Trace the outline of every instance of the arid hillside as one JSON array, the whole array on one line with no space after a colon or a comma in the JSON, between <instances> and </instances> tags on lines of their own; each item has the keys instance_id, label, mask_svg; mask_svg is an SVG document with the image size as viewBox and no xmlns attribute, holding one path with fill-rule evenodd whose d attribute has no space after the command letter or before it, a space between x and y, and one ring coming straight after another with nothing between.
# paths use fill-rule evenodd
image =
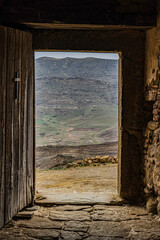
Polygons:
<instances>
[{"instance_id":1,"label":"arid hillside","mask_svg":"<svg viewBox=\"0 0 160 240\"><path fill-rule=\"evenodd\" d=\"M45 146L37 147L36 156L36 163L37 169L51 169L62 168L66 167L67 163L71 163L77 160L81 160L87 157L104 156L108 155L111 156L117 156L118 145L117 142L110 142L112 143L101 144L91 145L71 146Z\"/></svg>"},{"instance_id":2,"label":"arid hillside","mask_svg":"<svg viewBox=\"0 0 160 240\"><path fill-rule=\"evenodd\" d=\"M117 141L118 97L118 64L117 60L89 58L78 59L70 58L58 59L46 57L43 57L36 60L36 134L37 146L58 145L62 146L67 145L73 146L99 144L108 142Z\"/></svg>"}]
</instances>

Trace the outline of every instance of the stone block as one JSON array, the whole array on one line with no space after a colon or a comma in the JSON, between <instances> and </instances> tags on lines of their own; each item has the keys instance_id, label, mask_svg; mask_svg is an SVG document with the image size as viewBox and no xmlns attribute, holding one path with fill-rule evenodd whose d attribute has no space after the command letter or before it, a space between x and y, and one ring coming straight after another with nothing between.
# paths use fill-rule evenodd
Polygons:
<instances>
[{"instance_id":1,"label":"stone block","mask_svg":"<svg viewBox=\"0 0 160 240\"><path fill-rule=\"evenodd\" d=\"M149 129L148 128L144 131L143 135L144 137L149 138L151 137L153 132Z\"/></svg>"},{"instance_id":2,"label":"stone block","mask_svg":"<svg viewBox=\"0 0 160 240\"><path fill-rule=\"evenodd\" d=\"M160 218L160 201L157 206L157 212Z\"/></svg>"},{"instance_id":3,"label":"stone block","mask_svg":"<svg viewBox=\"0 0 160 240\"><path fill-rule=\"evenodd\" d=\"M52 229L44 229L40 230L34 229L27 229L23 230L24 234L26 234L26 235L33 238L34 239L41 239L54 240L58 240L59 238L59 232Z\"/></svg>"},{"instance_id":4,"label":"stone block","mask_svg":"<svg viewBox=\"0 0 160 240\"><path fill-rule=\"evenodd\" d=\"M148 151L147 152L149 157L154 157L156 149L156 145L155 144L153 145L153 144L148 147Z\"/></svg>"},{"instance_id":5,"label":"stone block","mask_svg":"<svg viewBox=\"0 0 160 240\"><path fill-rule=\"evenodd\" d=\"M158 109L153 109L153 113L152 111L153 115L158 115Z\"/></svg>"},{"instance_id":6,"label":"stone block","mask_svg":"<svg viewBox=\"0 0 160 240\"><path fill-rule=\"evenodd\" d=\"M160 105L159 107L159 101L156 101L153 105L153 109L159 109Z\"/></svg>"},{"instance_id":7,"label":"stone block","mask_svg":"<svg viewBox=\"0 0 160 240\"><path fill-rule=\"evenodd\" d=\"M159 125L159 123L155 121L150 121L147 126L148 129L152 131L154 131L158 129Z\"/></svg>"},{"instance_id":8,"label":"stone block","mask_svg":"<svg viewBox=\"0 0 160 240\"><path fill-rule=\"evenodd\" d=\"M150 197L147 201L146 208L149 213L153 213L156 214L157 212L157 208L158 202L156 197Z\"/></svg>"},{"instance_id":9,"label":"stone block","mask_svg":"<svg viewBox=\"0 0 160 240\"><path fill-rule=\"evenodd\" d=\"M52 210L54 211L50 211L50 213L49 217L51 220L70 221L74 220L75 221L88 221L90 220L90 216L88 212L84 211L58 211Z\"/></svg>"},{"instance_id":10,"label":"stone block","mask_svg":"<svg viewBox=\"0 0 160 240\"><path fill-rule=\"evenodd\" d=\"M89 228L89 234L95 236L99 236L106 237L106 239L111 238L111 237L116 239L120 238L124 239L123 238L127 237L130 229L129 226L125 225L124 224L120 222L102 221L95 221L93 222L92 222Z\"/></svg>"},{"instance_id":11,"label":"stone block","mask_svg":"<svg viewBox=\"0 0 160 240\"><path fill-rule=\"evenodd\" d=\"M158 122L159 122L160 117L158 116L160 115L153 115L153 121Z\"/></svg>"},{"instance_id":12,"label":"stone block","mask_svg":"<svg viewBox=\"0 0 160 240\"><path fill-rule=\"evenodd\" d=\"M75 232L79 231L83 232L87 232L89 224L90 223L83 222L73 221L69 221L65 223L64 230L69 231L77 231Z\"/></svg>"},{"instance_id":13,"label":"stone block","mask_svg":"<svg viewBox=\"0 0 160 240\"><path fill-rule=\"evenodd\" d=\"M82 238L79 234L79 233L71 231L63 231L65 230L61 231L61 235L62 239L69 240L81 240Z\"/></svg>"},{"instance_id":14,"label":"stone block","mask_svg":"<svg viewBox=\"0 0 160 240\"><path fill-rule=\"evenodd\" d=\"M145 94L145 100L148 101L156 101L157 90L147 90Z\"/></svg>"},{"instance_id":15,"label":"stone block","mask_svg":"<svg viewBox=\"0 0 160 240\"><path fill-rule=\"evenodd\" d=\"M30 211L23 211L18 213L13 217L16 219L31 219L32 218L34 213Z\"/></svg>"}]
</instances>

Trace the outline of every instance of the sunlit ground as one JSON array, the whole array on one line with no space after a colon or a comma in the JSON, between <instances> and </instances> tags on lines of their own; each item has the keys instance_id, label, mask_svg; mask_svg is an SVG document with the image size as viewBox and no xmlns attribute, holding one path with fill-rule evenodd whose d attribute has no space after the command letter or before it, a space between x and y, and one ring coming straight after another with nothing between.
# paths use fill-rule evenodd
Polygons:
<instances>
[{"instance_id":1,"label":"sunlit ground","mask_svg":"<svg viewBox=\"0 0 160 240\"><path fill-rule=\"evenodd\" d=\"M37 183L37 190L39 194L47 198L41 201L45 202L66 203L90 203L94 202L103 203L107 203L113 199L117 194L117 164L105 164L107 165L79 167L61 170L37 171L36 175Z\"/></svg>"}]
</instances>

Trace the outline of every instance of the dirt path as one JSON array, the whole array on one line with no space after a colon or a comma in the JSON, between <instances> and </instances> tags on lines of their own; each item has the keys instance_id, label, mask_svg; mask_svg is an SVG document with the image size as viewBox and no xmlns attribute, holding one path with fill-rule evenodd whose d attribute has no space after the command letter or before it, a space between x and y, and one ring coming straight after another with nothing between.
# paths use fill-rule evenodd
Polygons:
<instances>
[{"instance_id":1,"label":"dirt path","mask_svg":"<svg viewBox=\"0 0 160 240\"><path fill-rule=\"evenodd\" d=\"M37 171L37 184L36 188L39 194L47 198L43 201L58 203L105 203L110 201L117 193L117 164L105 164L107 165L96 166L90 167L92 166L84 167L74 168L63 170L41 171Z\"/></svg>"}]
</instances>

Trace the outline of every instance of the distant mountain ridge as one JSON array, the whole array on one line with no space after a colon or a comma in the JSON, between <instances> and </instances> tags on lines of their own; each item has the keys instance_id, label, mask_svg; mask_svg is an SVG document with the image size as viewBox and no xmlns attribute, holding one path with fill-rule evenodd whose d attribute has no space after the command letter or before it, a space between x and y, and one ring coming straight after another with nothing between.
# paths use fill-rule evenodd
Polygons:
<instances>
[{"instance_id":1,"label":"distant mountain ridge","mask_svg":"<svg viewBox=\"0 0 160 240\"><path fill-rule=\"evenodd\" d=\"M91 58L78 59L72 58L57 59L48 57L43 57L35 60L36 86L36 105L37 127L37 141L38 146L51 144L52 145L72 145L95 144L116 141L117 137L118 91L118 61L114 60Z\"/></svg>"},{"instance_id":2,"label":"distant mountain ridge","mask_svg":"<svg viewBox=\"0 0 160 240\"><path fill-rule=\"evenodd\" d=\"M75 77L88 79L105 80L109 78L112 79L117 78L118 74L118 72L114 70L117 69L118 64L117 60L104 59L92 58L82 58L78 59L74 58L65 58L59 59L47 57L43 57L36 59L36 78L42 77L46 77L53 76L51 77L75 78Z\"/></svg>"}]
</instances>

